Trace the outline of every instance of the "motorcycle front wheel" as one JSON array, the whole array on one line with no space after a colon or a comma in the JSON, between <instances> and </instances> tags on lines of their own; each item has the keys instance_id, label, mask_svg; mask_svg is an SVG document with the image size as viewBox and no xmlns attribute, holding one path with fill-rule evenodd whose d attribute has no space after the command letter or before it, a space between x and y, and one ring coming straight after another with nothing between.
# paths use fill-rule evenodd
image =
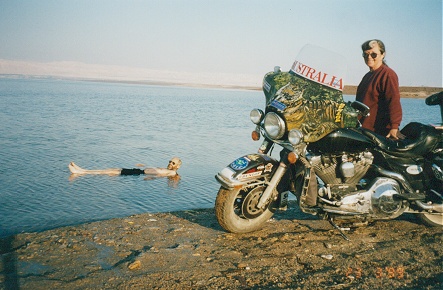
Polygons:
<instances>
[{"instance_id":1,"label":"motorcycle front wheel","mask_svg":"<svg viewBox=\"0 0 443 290\"><path fill-rule=\"evenodd\" d=\"M270 202L264 209L258 209L256 206L265 189L265 186L258 186L253 188L239 189L235 189L229 190L221 187L217 195L215 203L215 212L218 222L226 231L234 233L245 233L257 230L263 227L266 221L268 221L273 215L276 209L275 205L275 201Z\"/></svg>"}]
</instances>

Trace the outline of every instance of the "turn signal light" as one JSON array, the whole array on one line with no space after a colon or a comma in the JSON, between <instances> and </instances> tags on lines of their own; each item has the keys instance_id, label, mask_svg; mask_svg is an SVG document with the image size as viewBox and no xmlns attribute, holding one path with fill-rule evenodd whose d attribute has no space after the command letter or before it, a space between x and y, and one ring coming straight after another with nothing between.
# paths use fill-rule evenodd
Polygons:
<instances>
[{"instance_id":1,"label":"turn signal light","mask_svg":"<svg viewBox=\"0 0 443 290\"><path fill-rule=\"evenodd\" d=\"M251 135L252 139L252 140L257 141L260 139L260 133L256 131L253 131Z\"/></svg>"},{"instance_id":2,"label":"turn signal light","mask_svg":"<svg viewBox=\"0 0 443 290\"><path fill-rule=\"evenodd\" d=\"M295 152L290 152L287 157L289 163L292 164L296 163L297 159L297 154L293 153Z\"/></svg>"}]
</instances>

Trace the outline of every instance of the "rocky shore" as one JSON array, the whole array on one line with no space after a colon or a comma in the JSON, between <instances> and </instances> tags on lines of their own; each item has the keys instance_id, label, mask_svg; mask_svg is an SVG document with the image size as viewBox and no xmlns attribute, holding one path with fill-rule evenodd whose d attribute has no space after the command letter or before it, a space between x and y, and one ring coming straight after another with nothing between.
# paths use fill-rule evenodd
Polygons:
<instances>
[{"instance_id":1,"label":"rocky shore","mask_svg":"<svg viewBox=\"0 0 443 290\"><path fill-rule=\"evenodd\" d=\"M55 229L37 233L24 233L0 240L0 289L443 289L443 229L425 227L413 216L406 215L396 220L376 223L346 231L347 241L326 221L302 213L292 204L288 211L277 213L261 231L239 235L228 233L222 230L216 221L213 209L139 215Z\"/></svg>"}]
</instances>

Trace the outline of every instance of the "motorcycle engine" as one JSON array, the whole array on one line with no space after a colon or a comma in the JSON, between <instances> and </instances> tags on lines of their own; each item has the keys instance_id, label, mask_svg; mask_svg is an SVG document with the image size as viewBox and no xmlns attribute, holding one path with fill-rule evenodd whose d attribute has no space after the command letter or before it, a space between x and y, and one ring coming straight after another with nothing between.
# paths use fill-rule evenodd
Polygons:
<instances>
[{"instance_id":1,"label":"motorcycle engine","mask_svg":"<svg viewBox=\"0 0 443 290\"><path fill-rule=\"evenodd\" d=\"M389 178L383 177L375 178L366 190L359 190L342 198L339 202L335 203L338 207L335 211L340 211L343 213L354 214L358 214L377 219L394 218L399 216L405 209L402 199L396 198L396 195L399 195L400 191L400 187L396 180Z\"/></svg>"},{"instance_id":2,"label":"motorcycle engine","mask_svg":"<svg viewBox=\"0 0 443 290\"><path fill-rule=\"evenodd\" d=\"M364 151L366 152L354 153L346 153L339 155L322 155L310 156L309 160L315 173L321 180L324 184L329 186L331 198L340 200L343 195L356 190L358 185L367 172L372 163L374 158L372 152Z\"/></svg>"},{"instance_id":3,"label":"motorcycle engine","mask_svg":"<svg viewBox=\"0 0 443 290\"><path fill-rule=\"evenodd\" d=\"M392 218L396 217L404 211L403 202L399 199L394 197L401 192L400 187L396 181L390 178L382 177L369 181L363 179L370 167L374 158L371 152L366 151L358 153L346 153L339 155L322 155L310 156L309 160L313 169L319 180L318 196L326 202L324 209L329 212L342 214L361 215L377 219Z\"/></svg>"}]
</instances>

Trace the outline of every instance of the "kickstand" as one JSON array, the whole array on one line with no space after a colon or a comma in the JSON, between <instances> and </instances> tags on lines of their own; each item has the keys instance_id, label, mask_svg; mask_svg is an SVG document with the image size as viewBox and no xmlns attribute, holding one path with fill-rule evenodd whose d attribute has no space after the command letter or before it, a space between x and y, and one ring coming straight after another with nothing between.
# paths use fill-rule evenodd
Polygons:
<instances>
[{"instance_id":1,"label":"kickstand","mask_svg":"<svg viewBox=\"0 0 443 290\"><path fill-rule=\"evenodd\" d=\"M342 229L338 225L334 223L332 218L330 217L328 217L328 220L331 225L336 229L338 230L340 234L345 240L350 241L350 240L344 233Z\"/></svg>"}]
</instances>

